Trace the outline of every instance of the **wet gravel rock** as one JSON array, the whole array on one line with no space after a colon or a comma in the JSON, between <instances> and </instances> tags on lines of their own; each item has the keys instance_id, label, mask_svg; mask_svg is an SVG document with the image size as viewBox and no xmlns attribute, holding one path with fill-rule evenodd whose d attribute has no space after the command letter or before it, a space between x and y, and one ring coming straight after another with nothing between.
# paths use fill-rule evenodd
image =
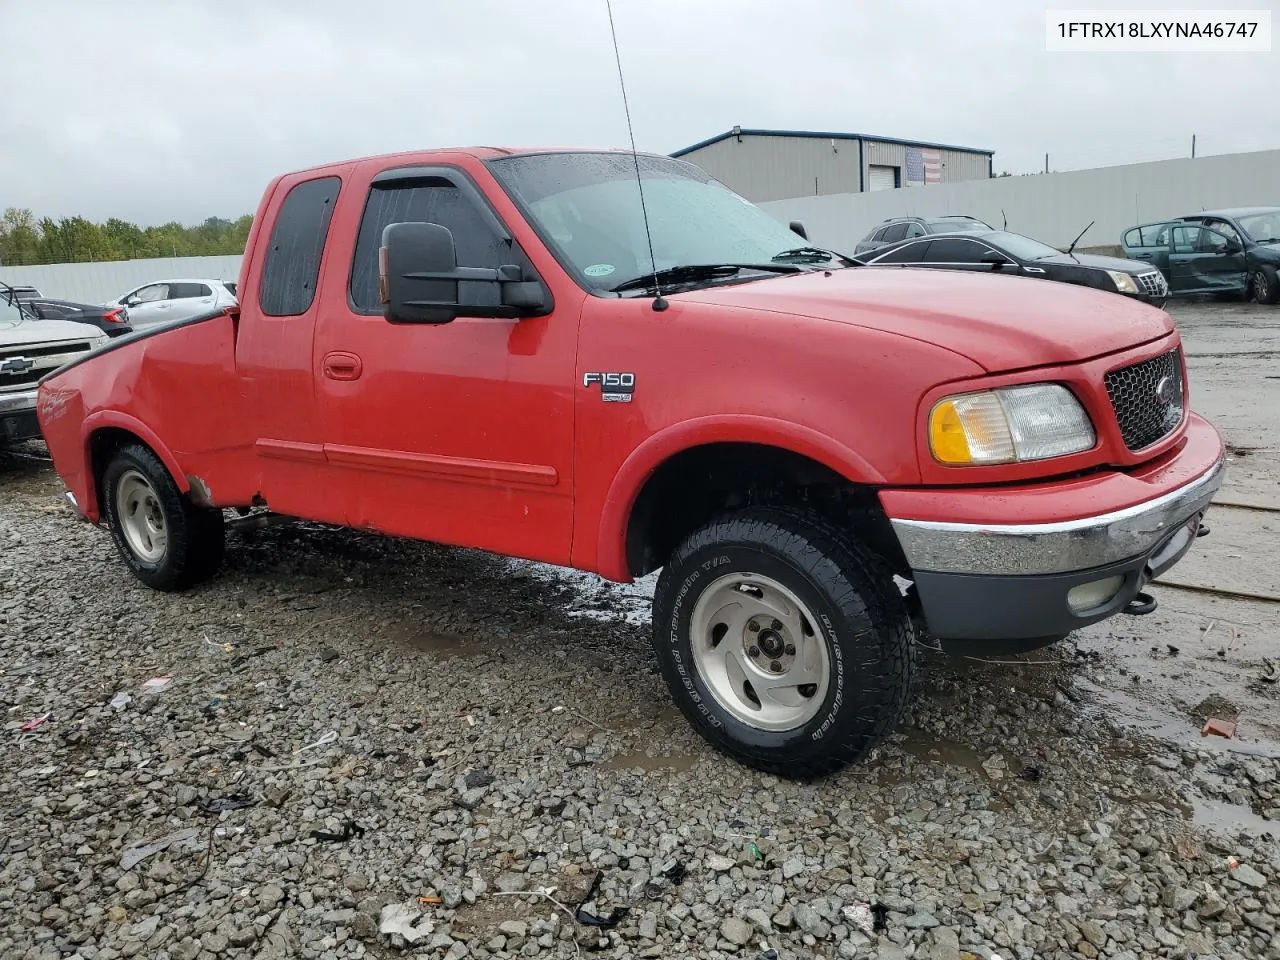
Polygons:
<instances>
[{"instance_id":1,"label":"wet gravel rock","mask_svg":"<svg viewBox=\"0 0 1280 960\"><path fill-rule=\"evenodd\" d=\"M1069 646L1033 657L1063 664L976 666L924 653L918 695L901 728L860 766L818 783L788 783L722 759L688 730L657 675L636 590L478 555L300 524L230 538L226 570L189 594L154 594L126 576L106 536L62 510L46 468L1 463L10 474L0 488L0 663L6 687L6 775L0 779L0 957L27 960L286 958L492 957L743 958L925 958L1208 957L1280 960L1280 848L1268 832L1221 820L1211 833L1188 816L1204 800L1257 816L1280 803L1275 761L1152 744L1112 727L1070 689L1077 667ZM126 868L122 854L150 843L157 848ZM219 811L215 801L241 795L253 804Z\"/></svg>"}]
</instances>

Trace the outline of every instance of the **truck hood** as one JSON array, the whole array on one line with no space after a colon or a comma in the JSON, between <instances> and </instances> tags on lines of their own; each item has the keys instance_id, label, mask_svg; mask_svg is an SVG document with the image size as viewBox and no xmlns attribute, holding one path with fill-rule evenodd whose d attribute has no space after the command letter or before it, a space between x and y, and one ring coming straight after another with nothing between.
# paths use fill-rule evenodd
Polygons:
<instances>
[{"instance_id":1,"label":"truck hood","mask_svg":"<svg viewBox=\"0 0 1280 960\"><path fill-rule=\"evenodd\" d=\"M60 320L25 319L18 323L0 324L0 347L12 347L79 340L97 341L106 339L106 335L98 328L89 324Z\"/></svg>"},{"instance_id":2,"label":"truck hood","mask_svg":"<svg viewBox=\"0 0 1280 960\"><path fill-rule=\"evenodd\" d=\"M1037 366L1077 362L1155 340L1175 330L1171 317L1162 310L1120 295L1054 281L930 269L865 266L788 275L677 294L672 299L808 317L892 333L941 346L975 362L990 374Z\"/></svg>"}]
</instances>

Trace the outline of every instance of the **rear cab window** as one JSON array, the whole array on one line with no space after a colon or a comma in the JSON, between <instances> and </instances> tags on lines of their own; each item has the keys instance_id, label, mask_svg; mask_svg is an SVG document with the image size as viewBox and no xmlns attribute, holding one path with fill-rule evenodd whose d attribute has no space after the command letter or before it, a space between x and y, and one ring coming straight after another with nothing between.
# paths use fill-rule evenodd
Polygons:
<instances>
[{"instance_id":1,"label":"rear cab window","mask_svg":"<svg viewBox=\"0 0 1280 960\"><path fill-rule=\"evenodd\" d=\"M299 182L291 188L277 212L263 265L259 289L259 303L264 315L278 317L303 315L310 309L314 301L322 257L341 181L335 175Z\"/></svg>"}]
</instances>

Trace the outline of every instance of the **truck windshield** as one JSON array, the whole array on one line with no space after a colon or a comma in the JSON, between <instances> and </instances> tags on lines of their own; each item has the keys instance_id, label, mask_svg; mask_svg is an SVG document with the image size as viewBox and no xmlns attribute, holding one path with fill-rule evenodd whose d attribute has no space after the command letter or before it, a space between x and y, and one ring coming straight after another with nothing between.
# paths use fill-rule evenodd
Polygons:
<instances>
[{"instance_id":1,"label":"truck windshield","mask_svg":"<svg viewBox=\"0 0 1280 960\"><path fill-rule=\"evenodd\" d=\"M628 153L553 153L500 158L488 164L504 188L523 208L562 264L590 289L607 290L653 271L685 266L727 264L767 264L776 256L804 245L804 240L772 217L689 163L670 158L640 156L639 164L654 252L650 260L633 156Z\"/></svg>"}]
</instances>

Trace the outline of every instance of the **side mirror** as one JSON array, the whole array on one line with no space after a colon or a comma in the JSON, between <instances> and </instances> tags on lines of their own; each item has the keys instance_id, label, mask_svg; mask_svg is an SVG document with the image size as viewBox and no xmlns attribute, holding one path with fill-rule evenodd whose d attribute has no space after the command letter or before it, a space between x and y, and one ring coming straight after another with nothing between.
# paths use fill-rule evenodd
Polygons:
<instances>
[{"instance_id":1,"label":"side mirror","mask_svg":"<svg viewBox=\"0 0 1280 960\"><path fill-rule=\"evenodd\" d=\"M794 220L789 222L789 229L802 238L806 240L808 239L807 232L802 221Z\"/></svg>"},{"instance_id":2,"label":"side mirror","mask_svg":"<svg viewBox=\"0 0 1280 960\"><path fill-rule=\"evenodd\" d=\"M124 304L125 306L130 308L139 306L142 302L140 298L136 296L130 296L125 299Z\"/></svg>"},{"instance_id":3,"label":"side mirror","mask_svg":"<svg viewBox=\"0 0 1280 960\"><path fill-rule=\"evenodd\" d=\"M983 256L980 262L991 266L993 270L1000 270L1010 262L1002 255L994 251Z\"/></svg>"},{"instance_id":4,"label":"side mirror","mask_svg":"<svg viewBox=\"0 0 1280 960\"><path fill-rule=\"evenodd\" d=\"M520 265L503 265L496 268L463 267L458 265L453 235L448 228L435 223L408 222L390 224L384 229L379 254L380 296L386 319L394 323L444 324L460 316L502 318L510 319L549 312L550 302L546 290L538 280L527 279ZM462 281L499 284L501 290L500 303L495 305L464 305L460 301L458 284Z\"/></svg>"},{"instance_id":5,"label":"side mirror","mask_svg":"<svg viewBox=\"0 0 1280 960\"><path fill-rule=\"evenodd\" d=\"M1242 251L1242 245L1238 240L1232 239L1228 239L1223 251L1228 254L1234 254Z\"/></svg>"}]
</instances>

